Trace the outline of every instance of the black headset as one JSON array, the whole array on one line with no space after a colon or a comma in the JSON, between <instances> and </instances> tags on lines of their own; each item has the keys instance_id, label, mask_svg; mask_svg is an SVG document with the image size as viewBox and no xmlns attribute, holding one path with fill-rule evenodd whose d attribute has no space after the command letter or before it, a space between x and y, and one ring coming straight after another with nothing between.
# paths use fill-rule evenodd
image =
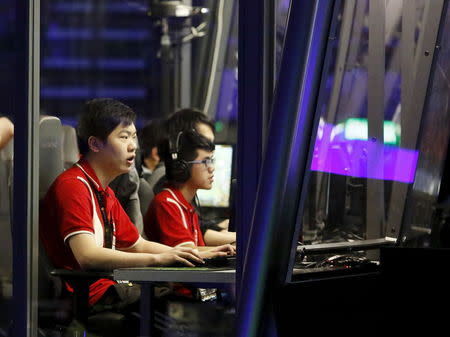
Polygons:
<instances>
[{"instance_id":1,"label":"black headset","mask_svg":"<svg viewBox=\"0 0 450 337\"><path fill-rule=\"evenodd\" d=\"M169 180L181 183L188 181L191 176L190 166L185 160L180 158L179 147L180 143L180 139L183 133L184 132L180 131L177 136L174 144L169 137L169 143L170 159L166 166L166 175Z\"/></svg>"}]
</instances>

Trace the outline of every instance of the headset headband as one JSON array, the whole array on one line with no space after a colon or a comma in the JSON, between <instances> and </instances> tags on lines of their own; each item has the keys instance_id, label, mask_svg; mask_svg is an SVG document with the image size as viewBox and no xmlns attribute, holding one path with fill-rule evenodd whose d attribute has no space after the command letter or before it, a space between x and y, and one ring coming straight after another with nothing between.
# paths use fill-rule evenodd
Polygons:
<instances>
[{"instance_id":1,"label":"headset headband","mask_svg":"<svg viewBox=\"0 0 450 337\"><path fill-rule=\"evenodd\" d=\"M171 155L173 161L174 160L178 159L179 145L179 141L181 136L183 132L184 131L180 131L177 136L176 141L175 148L173 149L172 147L171 151Z\"/></svg>"},{"instance_id":2,"label":"headset headband","mask_svg":"<svg viewBox=\"0 0 450 337\"><path fill-rule=\"evenodd\" d=\"M180 131L177 136L176 141L175 148L172 147L172 144L170 144L171 146L171 156L172 160L176 160L178 159L179 149L179 144L180 138L183 133L183 131ZM192 129L192 131L196 133L198 132L194 129Z\"/></svg>"}]
</instances>

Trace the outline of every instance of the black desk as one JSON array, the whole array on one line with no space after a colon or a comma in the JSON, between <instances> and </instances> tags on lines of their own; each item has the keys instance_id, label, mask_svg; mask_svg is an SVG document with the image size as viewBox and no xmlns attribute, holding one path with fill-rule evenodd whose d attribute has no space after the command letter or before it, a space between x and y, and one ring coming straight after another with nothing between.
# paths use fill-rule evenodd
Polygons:
<instances>
[{"instance_id":1,"label":"black desk","mask_svg":"<svg viewBox=\"0 0 450 337\"><path fill-rule=\"evenodd\" d=\"M114 280L119 281L130 281L136 283L140 283L142 287L141 299L140 303L141 307L141 314L142 318L147 317L151 317L151 302L153 294L153 289L154 283L163 282L175 282L190 283L213 284L215 285L235 283L235 269L213 269L197 267L193 268L185 267L181 268L165 267L145 267L143 268L123 268L114 270ZM150 336L150 327L153 325L151 319L141 319L140 326L140 333L142 337Z\"/></svg>"}]
</instances>

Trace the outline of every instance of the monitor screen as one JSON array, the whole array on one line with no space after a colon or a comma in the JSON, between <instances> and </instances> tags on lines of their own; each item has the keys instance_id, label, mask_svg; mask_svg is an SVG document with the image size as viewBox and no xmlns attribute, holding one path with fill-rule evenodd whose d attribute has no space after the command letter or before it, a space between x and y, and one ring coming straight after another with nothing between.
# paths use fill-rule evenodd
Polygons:
<instances>
[{"instance_id":1,"label":"monitor screen","mask_svg":"<svg viewBox=\"0 0 450 337\"><path fill-rule=\"evenodd\" d=\"M230 191L232 173L233 151L232 145L216 144L214 156L215 160L214 182L211 190L198 190L197 194L199 201L201 207L229 207Z\"/></svg>"}]
</instances>

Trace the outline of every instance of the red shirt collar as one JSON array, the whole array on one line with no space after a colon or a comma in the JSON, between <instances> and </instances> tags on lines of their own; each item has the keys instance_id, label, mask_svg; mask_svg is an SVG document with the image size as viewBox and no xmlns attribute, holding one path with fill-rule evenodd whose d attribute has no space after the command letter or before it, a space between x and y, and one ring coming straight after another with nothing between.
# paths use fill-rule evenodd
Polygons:
<instances>
[{"instance_id":1,"label":"red shirt collar","mask_svg":"<svg viewBox=\"0 0 450 337\"><path fill-rule=\"evenodd\" d=\"M80 159L75 165L80 169L91 182L94 187L99 191L104 191L107 193L110 188L106 187L104 190L94 170L87 160L83 159Z\"/></svg>"},{"instance_id":2,"label":"red shirt collar","mask_svg":"<svg viewBox=\"0 0 450 337\"><path fill-rule=\"evenodd\" d=\"M169 192L179 204L189 211L195 210L195 209L192 204L187 201L184 197L180 190L171 186L167 186L163 189Z\"/></svg>"}]
</instances>

